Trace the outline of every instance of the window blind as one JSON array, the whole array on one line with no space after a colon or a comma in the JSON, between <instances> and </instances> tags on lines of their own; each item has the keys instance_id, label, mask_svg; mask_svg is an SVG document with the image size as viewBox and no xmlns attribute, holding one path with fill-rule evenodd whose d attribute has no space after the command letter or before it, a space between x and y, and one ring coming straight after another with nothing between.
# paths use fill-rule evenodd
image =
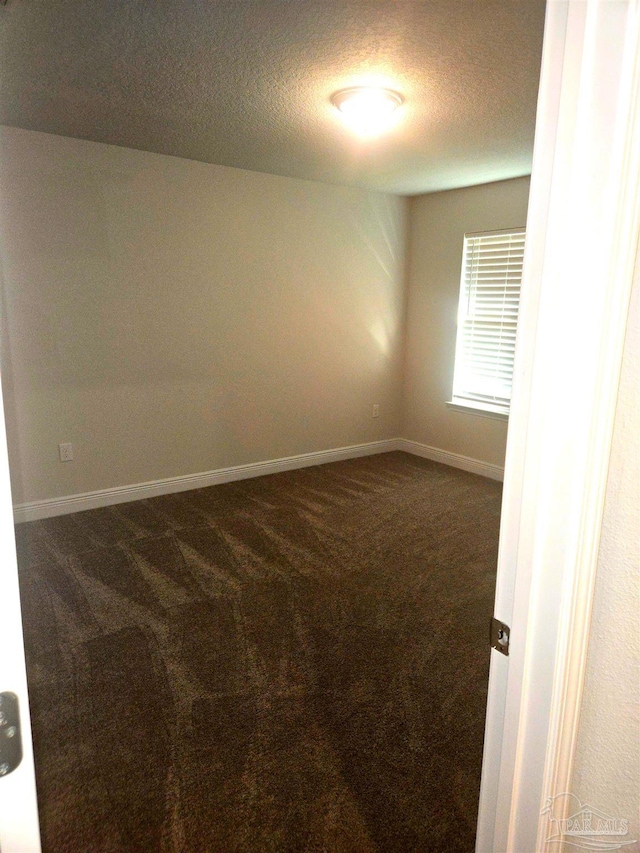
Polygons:
<instances>
[{"instance_id":1,"label":"window blind","mask_svg":"<svg viewBox=\"0 0 640 853\"><path fill-rule=\"evenodd\" d=\"M453 402L472 405L492 411L508 412L510 403L525 239L525 229L515 229L510 231L465 235L461 281L453 391Z\"/></svg>"}]
</instances>

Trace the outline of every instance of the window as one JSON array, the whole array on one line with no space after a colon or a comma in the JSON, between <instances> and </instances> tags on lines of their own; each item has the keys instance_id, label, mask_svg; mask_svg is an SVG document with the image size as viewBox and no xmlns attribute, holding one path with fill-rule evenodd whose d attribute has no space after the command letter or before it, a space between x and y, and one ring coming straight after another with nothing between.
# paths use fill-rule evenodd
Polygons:
<instances>
[{"instance_id":1,"label":"window","mask_svg":"<svg viewBox=\"0 0 640 853\"><path fill-rule=\"evenodd\" d=\"M525 235L524 228L505 231L465 235L460 293L452 405L507 415L510 403Z\"/></svg>"}]
</instances>

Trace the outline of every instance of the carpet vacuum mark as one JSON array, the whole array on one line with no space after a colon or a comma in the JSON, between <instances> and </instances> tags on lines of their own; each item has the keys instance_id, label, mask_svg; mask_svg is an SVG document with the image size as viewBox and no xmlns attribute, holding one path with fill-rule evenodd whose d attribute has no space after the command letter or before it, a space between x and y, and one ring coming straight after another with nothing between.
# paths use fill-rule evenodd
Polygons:
<instances>
[{"instance_id":1,"label":"carpet vacuum mark","mask_svg":"<svg viewBox=\"0 0 640 853\"><path fill-rule=\"evenodd\" d=\"M398 451L23 524L16 527L43 848L46 853L405 853L412 851L473 851L474 845L489 661L487 625L493 606L501 492L500 484Z\"/></svg>"}]
</instances>

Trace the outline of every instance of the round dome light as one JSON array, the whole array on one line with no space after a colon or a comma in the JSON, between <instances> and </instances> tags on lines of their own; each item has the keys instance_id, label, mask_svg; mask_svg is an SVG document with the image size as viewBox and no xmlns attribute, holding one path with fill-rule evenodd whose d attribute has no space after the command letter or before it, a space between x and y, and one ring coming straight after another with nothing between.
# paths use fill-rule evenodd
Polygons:
<instances>
[{"instance_id":1,"label":"round dome light","mask_svg":"<svg viewBox=\"0 0 640 853\"><path fill-rule=\"evenodd\" d=\"M384 88L362 87L352 87L338 91L332 95L331 101L341 113L346 123L359 134L365 136L375 136L387 129L392 125L396 117L395 112L404 100L400 94L392 90Z\"/></svg>"}]
</instances>

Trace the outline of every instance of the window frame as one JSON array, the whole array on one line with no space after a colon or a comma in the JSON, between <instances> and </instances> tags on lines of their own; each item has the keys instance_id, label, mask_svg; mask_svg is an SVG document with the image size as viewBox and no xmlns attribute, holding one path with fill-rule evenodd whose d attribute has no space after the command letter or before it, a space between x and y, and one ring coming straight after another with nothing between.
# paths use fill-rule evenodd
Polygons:
<instances>
[{"instance_id":1,"label":"window frame","mask_svg":"<svg viewBox=\"0 0 640 853\"><path fill-rule=\"evenodd\" d=\"M496 397L493 401L489 399L480 399L460 393L460 384L459 377L464 359L463 353L465 344L468 340L462 333L464 325L470 315L467 309L469 301L469 294L473 289L472 278L469 274L468 258L471 242L476 238L494 238L503 236L509 238L522 234L523 242L526 238L526 226L516 226L485 231L464 233L457 316L456 314L456 339L451 396L446 402L446 406L459 412L502 420L508 420L511 400L511 390L506 403ZM522 272L518 283L515 327L517 331L521 294ZM510 381L513 376L513 361L512 359ZM477 397L481 397L481 391L476 391ZM502 304L506 305L506 298ZM513 346L515 352L515 338Z\"/></svg>"}]
</instances>

